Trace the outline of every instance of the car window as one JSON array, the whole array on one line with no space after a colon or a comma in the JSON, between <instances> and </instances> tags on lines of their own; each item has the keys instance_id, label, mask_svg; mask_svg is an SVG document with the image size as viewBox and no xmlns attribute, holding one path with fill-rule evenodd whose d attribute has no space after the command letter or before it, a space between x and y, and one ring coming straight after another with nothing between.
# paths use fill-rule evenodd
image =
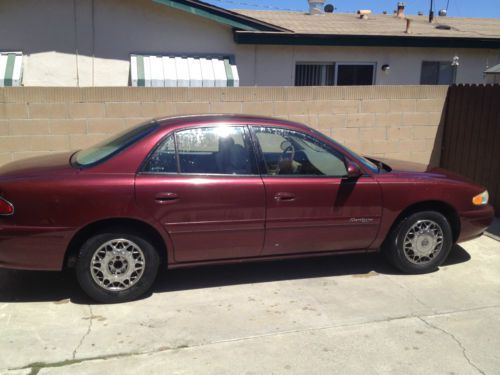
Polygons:
<instances>
[{"instance_id":1,"label":"car window","mask_svg":"<svg viewBox=\"0 0 500 375\"><path fill-rule=\"evenodd\" d=\"M314 129L312 129L312 131L323 137L328 139L331 142L348 154L349 154L359 161L368 169L372 172L375 173L381 173L381 171L377 165L373 162L369 160L365 157L360 155L353 151L349 149L345 146L341 144L329 137L321 133Z\"/></svg>"},{"instance_id":2,"label":"car window","mask_svg":"<svg viewBox=\"0 0 500 375\"><path fill-rule=\"evenodd\" d=\"M158 124L155 122L149 122L124 131L107 140L92 147L77 152L72 158L72 163L79 167L83 168L92 166L108 159L146 136L158 128Z\"/></svg>"},{"instance_id":3,"label":"car window","mask_svg":"<svg viewBox=\"0 0 500 375\"><path fill-rule=\"evenodd\" d=\"M144 171L155 173L167 173L210 174L243 175L255 174L255 161L245 127L220 126L216 127L203 127L177 131L174 136L170 136L162 142L152 154L145 166Z\"/></svg>"},{"instance_id":4,"label":"car window","mask_svg":"<svg viewBox=\"0 0 500 375\"><path fill-rule=\"evenodd\" d=\"M327 176L338 177L345 176L347 173L344 156L332 148L313 137L302 133L279 128L259 127L254 127L255 134L261 150L268 175L275 176L280 175L309 176Z\"/></svg>"},{"instance_id":5,"label":"car window","mask_svg":"<svg viewBox=\"0 0 500 375\"><path fill-rule=\"evenodd\" d=\"M177 173L177 162L174 139L174 135L170 135L160 143L148 160L143 169L144 172L157 173Z\"/></svg>"}]
</instances>

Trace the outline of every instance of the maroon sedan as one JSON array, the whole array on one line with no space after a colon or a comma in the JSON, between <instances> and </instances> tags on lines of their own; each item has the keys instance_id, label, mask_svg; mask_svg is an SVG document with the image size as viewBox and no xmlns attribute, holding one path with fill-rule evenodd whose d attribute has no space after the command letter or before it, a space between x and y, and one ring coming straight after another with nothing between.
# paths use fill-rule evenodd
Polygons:
<instances>
[{"instance_id":1,"label":"maroon sedan","mask_svg":"<svg viewBox=\"0 0 500 375\"><path fill-rule=\"evenodd\" d=\"M198 265L382 250L392 264L407 274L433 271L446 259L454 243L480 236L492 220L493 212L484 188L444 170L415 164L361 157L320 133L303 125L276 119L245 116L218 115L169 118L146 123L125 132L110 140L85 150L18 161L0 168L0 267L41 270L58 270L73 266L81 286L88 295L101 302L116 302L135 299L151 288L160 266L172 268Z\"/></svg>"}]
</instances>

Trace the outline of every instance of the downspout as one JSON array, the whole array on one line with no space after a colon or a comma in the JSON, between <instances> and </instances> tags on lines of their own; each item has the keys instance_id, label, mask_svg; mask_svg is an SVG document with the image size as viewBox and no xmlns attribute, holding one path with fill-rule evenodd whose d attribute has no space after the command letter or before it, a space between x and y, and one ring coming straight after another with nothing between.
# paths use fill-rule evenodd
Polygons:
<instances>
[{"instance_id":1,"label":"downspout","mask_svg":"<svg viewBox=\"0 0 500 375\"><path fill-rule=\"evenodd\" d=\"M92 33L92 85L94 88L95 84L95 66L94 68L95 60L95 0L91 0L91 13Z\"/></svg>"},{"instance_id":2,"label":"downspout","mask_svg":"<svg viewBox=\"0 0 500 375\"><path fill-rule=\"evenodd\" d=\"M258 86L257 81L257 76L258 72L257 67L257 49L258 45L256 44L254 44L254 86Z\"/></svg>"},{"instance_id":3,"label":"downspout","mask_svg":"<svg viewBox=\"0 0 500 375\"><path fill-rule=\"evenodd\" d=\"M77 16L77 9L76 0L73 0L73 6L74 26L74 39L75 49L76 69L76 77L77 87L80 87L79 74L79 58L78 37Z\"/></svg>"}]
</instances>

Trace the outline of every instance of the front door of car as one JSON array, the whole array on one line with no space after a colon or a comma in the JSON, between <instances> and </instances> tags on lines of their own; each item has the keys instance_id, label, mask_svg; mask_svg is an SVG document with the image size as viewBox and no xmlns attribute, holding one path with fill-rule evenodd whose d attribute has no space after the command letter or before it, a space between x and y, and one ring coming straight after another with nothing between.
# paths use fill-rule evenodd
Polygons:
<instances>
[{"instance_id":1,"label":"front door of car","mask_svg":"<svg viewBox=\"0 0 500 375\"><path fill-rule=\"evenodd\" d=\"M352 181L345 177L347 173L345 156L337 150L308 134L280 128L253 126L253 133L259 149L261 167L266 193L267 216L266 223L266 238L262 255L270 255L358 249L366 249L375 238L379 227L381 215L381 192L378 183L370 176L362 176Z\"/></svg>"},{"instance_id":2,"label":"front door of car","mask_svg":"<svg viewBox=\"0 0 500 375\"><path fill-rule=\"evenodd\" d=\"M213 126L186 129L178 131L164 139L153 152L136 178L136 203L148 215L161 224L172 240L176 262L191 262L221 259L230 259L259 256L264 240L265 210L265 194L262 180L257 171L256 162L247 126Z\"/></svg>"}]
</instances>

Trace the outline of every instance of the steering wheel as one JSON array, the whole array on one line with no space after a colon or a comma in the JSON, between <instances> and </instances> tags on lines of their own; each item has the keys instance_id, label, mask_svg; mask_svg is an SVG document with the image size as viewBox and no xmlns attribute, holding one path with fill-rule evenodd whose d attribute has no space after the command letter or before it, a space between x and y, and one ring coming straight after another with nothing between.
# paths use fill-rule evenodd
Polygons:
<instances>
[{"instance_id":1,"label":"steering wheel","mask_svg":"<svg viewBox=\"0 0 500 375\"><path fill-rule=\"evenodd\" d=\"M278 163L277 168L275 173L280 175L282 171L288 171L284 173L289 175L293 168L293 162L295 155L295 149L292 143L288 141L283 141L281 145L281 149L283 150Z\"/></svg>"},{"instance_id":2,"label":"steering wheel","mask_svg":"<svg viewBox=\"0 0 500 375\"><path fill-rule=\"evenodd\" d=\"M295 149L292 143L289 143L283 150L280 160L286 160L293 161L295 157ZM288 153L288 157L287 155Z\"/></svg>"}]
</instances>

